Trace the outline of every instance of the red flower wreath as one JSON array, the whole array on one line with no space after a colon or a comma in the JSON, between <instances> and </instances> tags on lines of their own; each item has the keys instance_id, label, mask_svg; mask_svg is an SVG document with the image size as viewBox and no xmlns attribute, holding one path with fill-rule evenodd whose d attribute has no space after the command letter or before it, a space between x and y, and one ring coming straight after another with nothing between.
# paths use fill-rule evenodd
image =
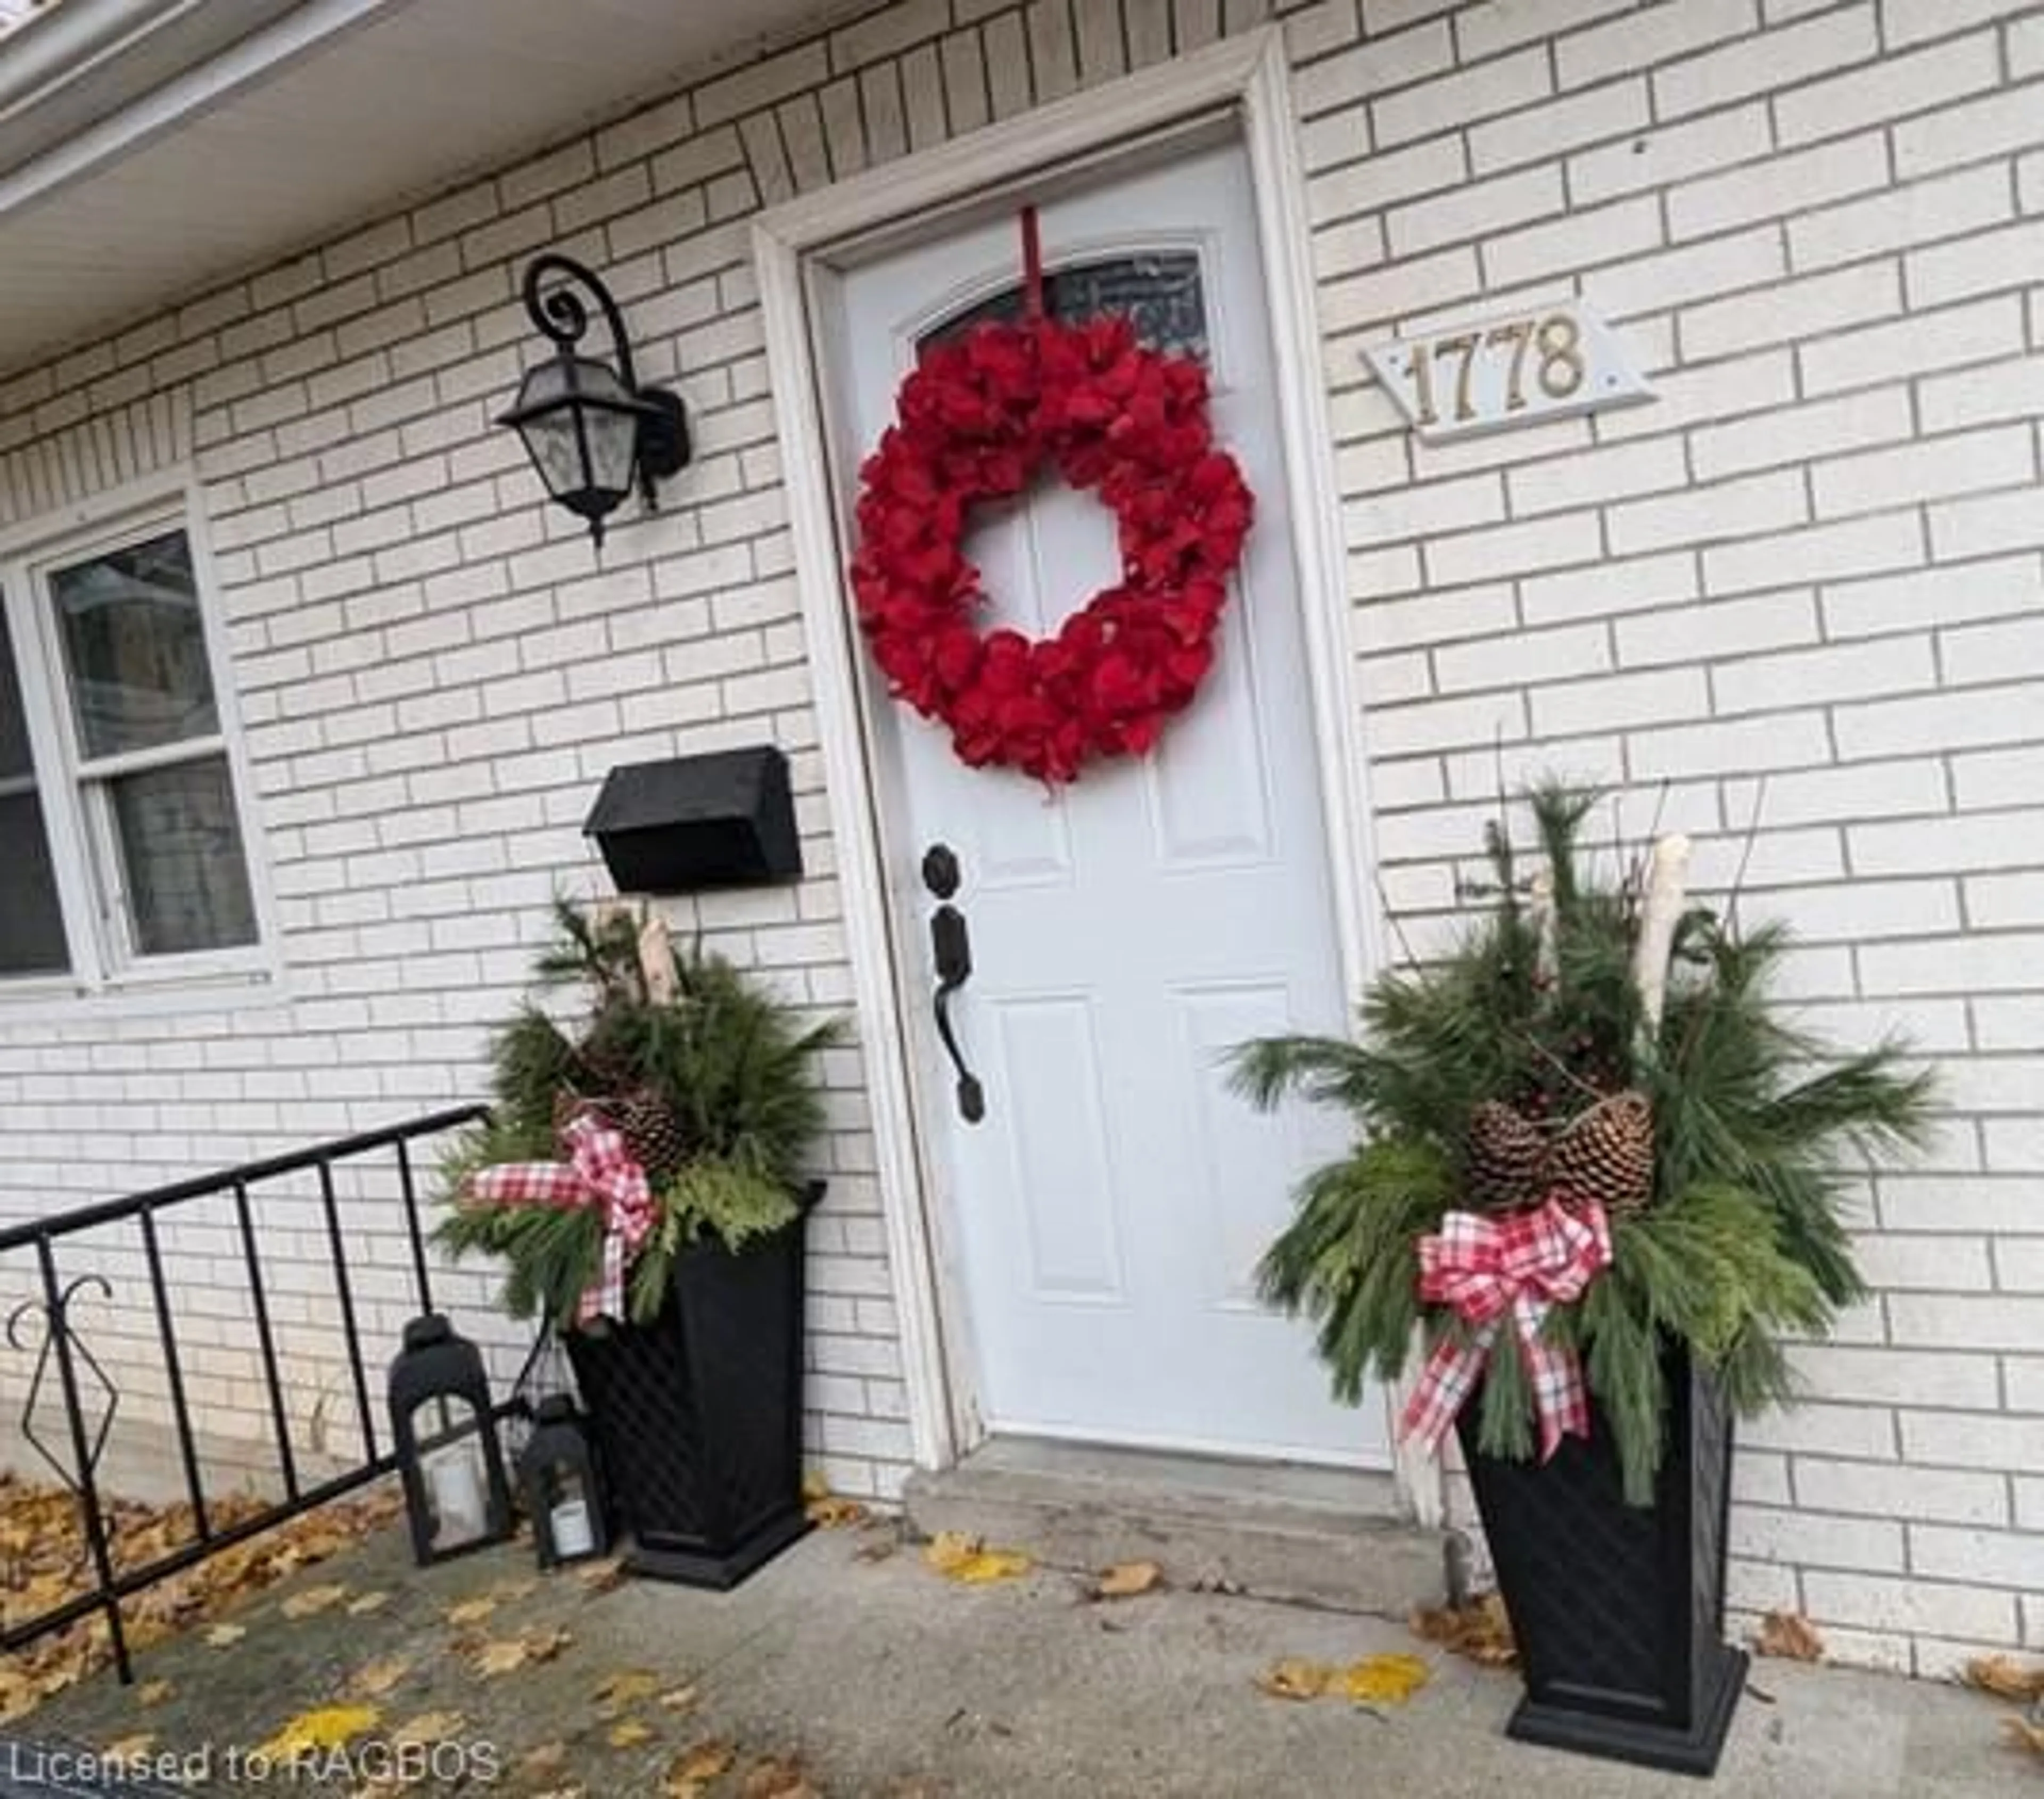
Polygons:
<instances>
[{"instance_id":1,"label":"red flower wreath","mask_svg":"<svg viewBox=\"0 0 2044 1799\"><path fill-rule=\"evenodd\" d=\"M1148 752L1170 716L1188 705L1213 662L1215 628L1253 516L1253 498L1233 458L1212 447L1205 371L1196 360L1142 348L1127 321L1110 316L1072 325L1034 316L1014 324L985 324L926 351L900 390L897 418L863 467L852 582L861 625L895 694L950 728L956 752L966 764L1012 766L1052 784L1071 781L1089 757ZM979 571L961 552L966 517L976 502L1020 494L1047 460L1070 486L1094 490L1117 516L1122 578L1063 621L1054 637L1032 640L1007 628L982 633L974 614L986 602Z\"/></svg>"}]
</instances>

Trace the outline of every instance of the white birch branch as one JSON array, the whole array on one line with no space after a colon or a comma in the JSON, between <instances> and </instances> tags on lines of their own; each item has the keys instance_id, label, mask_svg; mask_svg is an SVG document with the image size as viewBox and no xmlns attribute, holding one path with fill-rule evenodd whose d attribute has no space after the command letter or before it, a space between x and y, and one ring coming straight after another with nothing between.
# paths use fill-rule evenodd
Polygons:
<instances>
[{"instance_id":1,"label":"white birch branch","mask_svg":"<svg viewBox=\"0 0 2044 1799\"><path fill-rule=\"evenodd\" d=\"M670 932L664 918L649 909L639 930L637 942L638 960L648 1001L655 1006L673 1004L678 991L672 951Z\"/></svg>"},{"instance_id":2,"label":"white birch branch","mask_svg":"<svg viewBox=\"0 0 2044 1799\"><path fill-rule=\"evenodd\" d=\"M1692 849L1691 840L1685 835L1672 834L1657 840L1652 848L1632 968L1633 981L1642 1000L1642 1045L1650 1051L1658 1042L1665 1003L1674 935L1686 903L1688 867Z\"/></svg>"},{"instance_id":3,"label":"white birch branch","mask_svg":"<svg viewBox=\"0 0 2044 1799\"><path fill-rule=\"evenodd\" d=\"M1531 876L1529 883L1528 910L1536 936L1535 976L1551 980L1558 971L1557 923L1554 894L1554 882L1551 870L1543 868Z\"/></svg>"}]
</instances>

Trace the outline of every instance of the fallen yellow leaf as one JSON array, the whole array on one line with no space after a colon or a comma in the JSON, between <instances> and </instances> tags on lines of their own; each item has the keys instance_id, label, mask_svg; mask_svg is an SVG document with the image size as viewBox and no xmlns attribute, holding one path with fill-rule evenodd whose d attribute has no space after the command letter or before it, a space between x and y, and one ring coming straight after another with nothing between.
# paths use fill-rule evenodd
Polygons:
<instances>
[{"instance_id":1,"label":"fallen yellow leaf","mask_svg":"<svg viewBox=\"0 0 2044 1799\"><path fill-rule=\"evenodd\" d=\"M659 1676L643 1668L614 1670L597 1683L591 1695L597 1705L624 1707L652 1696L659 1689Z\"/></svg>"},{"instance_id":2,"label":"fallen yellow leaf","mask_svg":"<svg viewBox=\"0 0 2044 1799\"><path fill-rule=\"evenodd\" d=\"M389 1601L390 1596L387 1591L378 1590L361 1594L348 1601L346 1609L350 1615L359 1616L371 1614L381 1610Z\"/></svg>"},{"instance_id":3,"label":"fallen yellow leaf","mask_svg":"<svg viewBox=\"0 0 2044 1799\"><path fill-rule=\"evenodd\" d=\"M693 1709L697 1703L698 1696L697 1688L692 1684L686 1684L660 1694L658 1702L662 1708L672 1711L680 1712Z\"/></svg>"},{"instance_id":4,"label":"fallen yellow leaf","mask_svg":"<svg viewBox=\"0 0 2044 1799\"><path fill-rule=\"evenodd\" d=\"M142 1760L152 1754L156 1739L154 1732L143 1732L122 1737L105 1745L101 1753L110 1760L123 1762Z\"/></svg>"},{"instance_id":5,"label":"fallen yellow leaf","mask_svg":"<svg viewBox=\"0 0 2044 1799\"><path fill-rule=\"evenodd\" d=\"M527 1780L536 1780L559 1772L567 1767L568 1755L566 1743L555 1739L537 1746L523 1754L519 1762L519 1771Z\"/></svg>"},{"instance_id":6,"label":"fallen yellow leaf","mask_svg":"<svg viewBox=\"0 0 2044 1799\"><path fill-rule=\"evenodd\" d=\"M947 1578L964 1585L989 1584L1020 1577L1030 1572L1034 1563L1026 1553L1008 1550L985 1550L947 1570Z\"/></svg>"},{"instance_id":7,"label":"fallen yellow leaf","mask_svg":"<svg viewBox=\"0 0 2044 1799\"><path fill-rule=\"evenodd\" d=\"M1431 1678L1429 1666L1422 1659L1406 1654L1384 1654L1362 1658L1342 1671L1337 1686L1342 1695L1362 1705L1403 1704Z\"/></svg>"},{"instance_id":8,"label":"fallen yellow leaf","mask_svg":"<svg viewBox=\"0 0 2044 1799\"><path fill-rule=\"evenodd\" d=\"M1484 1666L1505 1666L1516 1661L1516 1650L1508 1614L1500 1594L1493 1591L1482 1595L1459 1607L1416 1609L1409 1617L1410 1628L1423 1639L1438 1643L1455 1654Z\"/></svg>"},{"instance_id":9,"label":"fallen yellow leaf","mask_svg":"<svg viewBox=\"0 0 2044 1799\"><path fill-rule=\"evenodd\" d=\"M816 1788L810 1783L799 1762L789 1757L770 1756L760 1759L747 1770L740 1787L740 1799L821 1799Z\"/></svg>"},{"instance_id":10,"label":"fallen yellow leaf","mask_svg":"<svg viewBox=\"0 0 2044 1799\"><path fill-rule=\"evenodd\" d=\"M551 1661L574 1642L573 1634L563 1626L530 1628L524 1633L524 1639L528 1645L529 1659L535 1662Z\"/></svg>"},{"instance_id":11,"label":"fallen yellow leaf","mask_svg":"<svg viewBox=\"0 0 2044 1799\"><path fill-rule=\"evenodd\" d=\"M1778 1609L1768 1611L1754 1639L1754 1651L1760 1655L1812 1663L1822 1661L1825 1652L1823 1639L1815 1628L1800 1613Z\"/></svg>"},{"instance_id":12,"label":"fallen yellow leaf","mask_svg":"<svg viewBox=\"0 0 2044 1799\"><path fill-rule=\"evenodd\" d=\"M444 1613L445 1621L459 1627L481 1623L490 1616L496 1609L498 1601L493 1597L482 1596L456 1604Z\"/></svg>"},{"instance_id":13,"label":"fallen yellow leaf","mask_svg":"<svg viewBox=\"0 0 2044 1799\"><path fill-rule=\"evenodd\" d=\"M474 1659L476 1670L485 1678L495 1678L513 1672L525 1666L528 1658L528 1648L521 1637L485 1642Z\"/></svg>"},{"instance_id":14,"label":"fallen yellow leaf","mask_svg":"<svg viewBox=\"0 0 2044 1799\"><path fill-rule=\"evenodd\" d=\"M349 1683L352 1689L371 1697L386 1695L410 1671L411 1663L406 1659L398 1658L367 1663L356 1670Z\"/></svg>"},{"instance_id":15,"label":"fallen yellow leaf","mask_svg":"<svg viewBox=\"0 0 2044 1799\"><path fill-rule=\"evenodd\" d=\"M313 1586L289 1596L280 1602L279 1609L286 1617L298 1620L315 1616L333 1607L348 1597L348 1590L344 1586L332 1584Z\"/></svg>"},{"instance_id":16,"label":"fallen yellow leaf","mask_svg":"<svg viewBox=\"0 0 2044 1799\"><path fill-rule=\"evenodd\" d=\"M1326 1691L1336 1671L1326 1664L1299 1658L1283 1658L1257 1678L1258 1688L1270 1697L1298 1701L1316 1699Z\"/></svg>"},{"instance_id":17,"label":"fallen yellow leaf","mask_svg":"<svg viewBox=\"0 0 2044 1799\"><path fill-rule=\"evenodd\" d=\"M2002 1720L2004 1732L2015 1746L2025 1748L2034 1755L2044 1758L2044 1724L2032 1723L2023 1718L2008 1717Z\"/></svg>"},{"instance_id":18,"label":"fallen yellow leaf","mask_svg":"<svg viewBox=\"0 0 2044 1799\"><path fill-rule=\"evenodd\" d=\"M533 1628L510 1638L485 1641L474 1655L474 1666L484 1678L494 1678L513 1672L528 1665L551 1660L573 1640L571 1634L564 1628Z\"/></svg>"},{"instance_id":19,"label":"fallen yellow leaf","mask_svg":"<svg viewBox=\"0 0 2044 1799\"><path fill-rule=\"evenodd\" d=\"M827 1478L820 1470L810 1469L803 1473L801 1487L801 1497L806 1505L829 1497L831 1491Z\"/></svg>"},{"instance_id":20,"label":"fallen yellow leaf","mask_svg":"<svg viewBox=\"0 0 2044 1799\"><path fill-rule=\"evenodd\" d=\"M1162 1568L1155 1562L1145 1560L1118 1563L1103 1570L1094 1584L1094 1593L1101 1598L1118 1598L1137 1596L1155 1589L1162 1579Z\"/></svg>"},{"instance_id":21,"label":"fallen yellow leaf","mask_svg":"<svg viewBox=\"0 0 2044 1799\"><path fill-rule=\"evenodd\" d=\"M964 1585L986 1584L1015 1578L1029 1572L1034 1563L1028 1555L1018 1551L986 1548L979 1540L962 1532L940 1532L923 1551L926 1564L947 1579Z\"/></svg>"},{"instance_id":22,"label":"fallen yellow leaf","mask_svg":"<svg viewBox=\"0 0 2044 1799\"><path fill-rule=\"evenodd\" d=\"M2004 1698L2022 1701L2044 1697L2044 1665L2025 1666L2010 1655L1997 1654L1974 1659L1967 1664L1964 1677L1967 1684Z\"/></svg>"},{"instance_id":23,"label":"fallen yellow leaf","mask_svg":"<svg viewBox=\"0 0 2044 1799\"><path fill-rule=\"evenodd\" d=\"M293 1717L262 1746L259 1752L274 1761L287 1761L301 1753L339 1749L378 1723L381 1715L377 1707L364 1705L340 1705L316 1708Z\"/></svg>"},{"instance_id":24,"label":"fallen yellow leaf","mask_svg":"<svg viewBox=\"0 0 2044 1799\"><path fill-rule=\"evenodd\" d=\"M668 1799L693 1799L701 1789L724 1774L733 1763L736 1753L730 1743L709 1739L696 1745L676 1757L667 1769L663 1790Z\"/></svg>"},{"instance_id":25,"label":"fallen yellow leaf","mask_svg":"<svg viewBox=\"0 0 2044 1799\"><path fill-rule=\"evenodd\" d=\"M204 1634L202 1640L209 1647L220 1648L232 1647L247 1635L247 1627L237 1624L220 1623L209 1627Z\"/></svg>"},{"instance_id":26,"label":"fallen yellow leaf","mask_svg":"<svg viewBox=\"0 0 2044 1799\"><path fill-rule=\"evenodd\" d=\"M863 1523L869 1516L869 1508L858 1501L829 1493L806 1502L805 1513L810 1521L824 1529L844 1528Z\"/></svg>"},{"instance_id":27,"label":"fallen yellow leaf","mask_svg":"<svg viewBox=\"0 0 2044 1799\"><path fill-rule=\"evenodd\" d=\"M594 1593L605 1593L612 1590L622 1583L627 1571L623 1560L617 1557L611 1557L584 1565L578 1570L577 1578L584 1587Z\"/></svg>"},{"instance_id":28,"label":"fallen yellow leaf","mask_svg":"<svg viewBox=\"0 0 2044 1799\"><path fill-rule=\"evenodd\" d=\"M400 1745L427 1746L445 1741L459 1734L467 1722L462 1713L448 1711L433 1711L418 1715L400 1727L393 1734L393 1742Z\"/></svg>"},{"instance_id":29,"label":"fallen yellow leaf","mask_svg":"<svg viewBox=\"0 0 2044 1799\"><path fill-rule=\"evenodd\" d=\"M157 1678L141 1683L135 1690L135 1697L139 1704L145 1707L153 1707L168 1699L174 1692L173 1684L167 1679Z\"/></svg>"},{"instance_id":30,"label":"fallen yellow leaf","mask_svg":"<svg viewBox=\"0 0 2044 1799\"><path fill-rule=\"evenodd\" d=\"M613 1724L607 1734L607 1740L612 1747L623 1749L637 1747L653 1739L655 1734L651 1728L640 1720L627 1718Z\"/></svg>"}]
</instances>

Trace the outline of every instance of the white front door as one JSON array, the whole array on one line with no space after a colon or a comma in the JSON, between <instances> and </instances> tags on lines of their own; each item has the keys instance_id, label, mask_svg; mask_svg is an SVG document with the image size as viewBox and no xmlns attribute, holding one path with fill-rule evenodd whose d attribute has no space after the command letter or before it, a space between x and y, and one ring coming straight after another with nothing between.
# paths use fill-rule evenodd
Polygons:
<instances>
[{"instance_id":1,"label":"white front door","mask_svg":"<svg viewBox=\"0 0 2044 1799\"><path fill-rule=\"evenodd\" d=\"M1299 1109L1260 1117L1228 1090L1224 1055L1246 1037L1284 1030L1347 1028L1251 186L1240 148L1224 144L1041 202L1039 220L1051 307L1060 317L1131 309L1152 345L1208 359L1216 440L1237 457L1256 497L1257 515L1212 674L1148 760L1089 763L1075 784L1053 794L1025 775L961 765L943 731L891 701L875 710L876 761L891 787L886 844L924 1100L920 1131L947 1213L947 1242L966 1301L981 1417L989 1429L1379 1466L1389 1463L1381 1397L1357 1410L1336 1405L1305 1328L1259 1305L1253 1274L1303 1171L1346 1147L1343 1122ZM1019 303L1017 220L1000 216L853 267L824 297L825 351L840 425L841 482L886 426L919 340ZM967 549L983 571L995 623L1044 635L1117 574L1112 516L1095 498L1043 481L1020 505L978 517ZM928 1001L934 979L921 859L938 843L955 851L974 970L952 1009L964 1052L986 1094L982 1121L962 1119Z\"/></svg>"}]
</instances>

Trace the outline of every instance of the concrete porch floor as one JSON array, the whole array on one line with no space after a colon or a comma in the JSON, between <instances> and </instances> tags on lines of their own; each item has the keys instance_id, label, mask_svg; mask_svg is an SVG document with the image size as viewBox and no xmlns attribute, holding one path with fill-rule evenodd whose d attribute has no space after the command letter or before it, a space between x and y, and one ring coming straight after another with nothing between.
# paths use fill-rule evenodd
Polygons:
<instances>
[{"instance_id":1,"label":"concrete porch floor","mask_svg":"<svg viewBox=\"0 0 2044 1799\"><path fill-rule=\"evenodd\" d=\"M1501 1736L1518 1683L1437 1654L1389 1620L1179 1590L1090 1604L1072 1576L1043 1570L1006 1585L965 1589L940 1580L885 1526L815 1534L728 1596L632 1582L599 1595L567 1573L533 1580L529 1554L513 1546L418 1574L390 1536L259 1597L236 1616L248 1633L229 1648L208 1647L197 1632L144 1653L137 1673L171 1686L153 1707L105 1676L44 1707L25 1728L99 1745L147 1729L163 1750L259 1743L301 1710L342 1700L356 1669L398 1658L409 1668L376 1703L383 1733L424 1713L459 1713L459 1741L493 1743L508 1766L535 1743L564 1743L567 1765L545 1777L515 1773L482 1792L655 1795L676 1754L706 1736L730 1741L737 1757L705 1799L788 1789L753 1778L763 1757L793 1756L824 1799L1296 1799L1516 1795L1537 1786L1579 1799L1632 1799L1715 1791L1740 1799L1977 1799L2036 1793L2039 1769L1999 1740L2000 1706L1957 1689L1779 1663L1758 1663L1716 1786L1518 1747ZM1283 1655L1343 1662L1375 1651L1417 1650L1432 1663L1434 1680L1405 1706L1376 1714L1335 1700L1291 1704L1260 1694L1254 1677ZM494 1591L497 1609L470 1636L561 1625L574 1639L555 1659L490 1680L478 1675L445 1614L459 1601ZM651 1735L620 1747L594 1697L605 1677L626 1668L697 1687L694 1706L678 1713L647 1699L628 1710ZM295 1587L336 1582L391 1595L372 1615L287 1618L280 1609ZM436 1794L469 1789L451 1780L412 1789Z\"/></svg>"},{"instance_id":2,"label":"concrete porch floor","mask_svg":"<svg viewBox=\"0 0 2044 1799\"><path fill-rule=\"evenodd\" d=\"M1172 1582L1403 1618L1416 1604L1439 1604L1447 1587L1447 1532L1419 1528L1403 1515L1390 1474L1078 1443L1020 1436L994 1436L950 1469L911 1475L905 1495L906 1516L920 1536L958 1530L1024 1548L1050 1566L1085 1571L1127 1560L1156 1560Z\"/></svg>"}]
</instances>

